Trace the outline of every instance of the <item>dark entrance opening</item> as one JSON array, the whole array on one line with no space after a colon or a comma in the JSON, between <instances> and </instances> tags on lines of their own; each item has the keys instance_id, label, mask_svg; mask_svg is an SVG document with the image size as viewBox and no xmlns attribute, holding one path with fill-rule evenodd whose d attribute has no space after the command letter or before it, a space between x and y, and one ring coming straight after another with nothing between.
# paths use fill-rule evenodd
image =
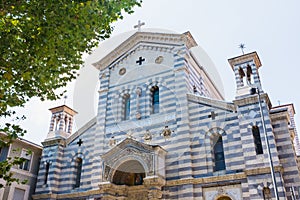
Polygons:
<instances>
[{"instance_id":1,"label":"dark entrance opening","mask_svg":"<svg viewBox=\"0 0 300 200\"><path fill-rule=\"evenodd\" d=\"M143 180L145 177L145 171L143 167L138 161L132 160L131 161L127 161L120 165L113 175L112 183L116 184L117 185L125 185L130 186L141 185L143 184Z\"/></svg>"}]
</instances>

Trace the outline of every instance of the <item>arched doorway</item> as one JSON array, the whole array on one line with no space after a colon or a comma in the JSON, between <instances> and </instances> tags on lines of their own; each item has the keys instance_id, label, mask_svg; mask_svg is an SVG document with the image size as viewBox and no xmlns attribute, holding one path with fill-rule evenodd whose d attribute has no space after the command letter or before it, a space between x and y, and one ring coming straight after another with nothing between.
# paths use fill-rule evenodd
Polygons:
<instances>
[{"instance_id":1,"label":"arched doorway","mask_svg":"<svg viewBox=\"0 0 300 200\"><path fill-rule=\"evenodd\" d=\"M112 182L113 183L117 185L126 185L128 186L141 185L143 184L143 180L145 177L145 171L142 165L138 161L134 160L130 160L123 163L116 169L113 175Z\"/></svg>"},{"instance_id":2,"label":"arched doorway","mask_svg":"<svg viewBox=\"0 0 300 200\"><path fill-rule=\"evenodd\" d=\"M232 200L230 197L226 196L222 196L216 199L217 200Z\"/></svg>"}]
</instances>

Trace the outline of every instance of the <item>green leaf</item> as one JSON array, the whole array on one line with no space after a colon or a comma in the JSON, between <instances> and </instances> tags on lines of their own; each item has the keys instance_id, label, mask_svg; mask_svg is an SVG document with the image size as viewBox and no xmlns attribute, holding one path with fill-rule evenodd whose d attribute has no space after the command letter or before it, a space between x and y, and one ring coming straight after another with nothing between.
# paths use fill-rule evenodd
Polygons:
<instances>
[{"instance_id":1,"label":"green leaf","mask_svg":"<svg viewBox=\"0 0 300 200\"><path fill-rule=\"evenodd\" d=\"M57 89L65 85L77 77L77 72L83 64L82 57L83 53L90 53L94 47L98 45L99 40L104 39L109 37L113 30L110 24L115 21L123 18L123 13L133 13L133 6L140 6L141 0L62 0L54 2L47 0L39 0L21 1L13 0L0 3L0 39L1 37L0 50L1 54L0 61L0 115L2 118L11 117L15 114L11 109L24 106L26 102L33 97L38 97L43 100L55 100L61 97L56 93ZM7 143L11 142L19 136L24 134L25 132L22 128L14 124L6 124L6 126L0 128L0 131L8 133ZM7 163L3 167L4 171L0 170L0 175L7 181L8 185L17 179L12 178L12 174L7 171L11 168L11 164Z\"/></svg>"}]
</instances>

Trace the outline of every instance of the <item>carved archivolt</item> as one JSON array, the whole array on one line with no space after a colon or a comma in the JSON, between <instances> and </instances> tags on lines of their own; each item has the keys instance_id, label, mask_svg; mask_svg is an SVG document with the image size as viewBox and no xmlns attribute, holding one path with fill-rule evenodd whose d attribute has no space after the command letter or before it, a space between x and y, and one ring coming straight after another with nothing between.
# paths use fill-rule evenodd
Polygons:
<instances>
[{"instance_id":1,"label":"carved archivolt","mask_svg":"<svg viewBox=\"0 0 300 200\"><path fill-rule=\"evenodd\" d=\"M207 188L203 188L204 198L206 200L216 200L223 199L238 200L242 200L242 198L241 185L239 184L235 185L230 185L214 187Z\"/></svg>"},{"instance_id":2,"label":"carved archivolt","mask_svg":"<svg viewBox=\"0 0 300 200\"><path fill-rule=\"evenodd\" d=\"M145 152L140 151L137 149L131 148L127 148L123 150L122 150L113 158L105 162L105 173L104 177L107 177L107 181L111 181L114 173L118 168L119 166L128 161L135 160L133 161L138 161L143 167L145 171L146 175L153 175L153 154Z\"/></svg>"},{"instance_id":3,"label":"carved archivolt","mask_svg":"<svg viewBox=\"0 0 300 200\"><path fill-rule=\"evenodd\" d=\"M108 152L102 156L104 162L103 169L103 181L107 181L111 182L114 173L120 166L126 162L131 161L136 161L140 163L144 169L146 176L153 176L155 171L155 167L154 165L156 157L159 156L157 152L157 147L145 144L134 140L129 137L122 142L114 147Z\"/></svg>"}]
</instances>

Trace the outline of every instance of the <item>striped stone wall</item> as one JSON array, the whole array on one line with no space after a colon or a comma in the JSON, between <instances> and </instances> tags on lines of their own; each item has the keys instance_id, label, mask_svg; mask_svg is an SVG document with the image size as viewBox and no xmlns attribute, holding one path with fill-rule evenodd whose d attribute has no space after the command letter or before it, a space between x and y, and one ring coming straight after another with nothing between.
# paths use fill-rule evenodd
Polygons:
<instances>
[{"instance_id":1,"label":"striped stone wall","mask_svg":"<svg viewBox=\"0 0 300 200\"><path fill-rule=\"evenodd\" d=\"M276 142L279 156L279 160L284 170L283 173L284 186L287 193L288 199L292 199L290 189L292 187L294 187L296 195L299 196L300 176L299 170L297 162L297 156L294 148L293 147L293 140L289 131L289 114L287 109L275 109L271 111L271 116L274 133L276 136Z\"/></svg>"},{"instance_id":2,"label":"striped stone wall","mask_svg":"<svg viewBox=\"0 0 300 200\"><path fill-rule=\"evenodd\" d=\"M258 74L257 58L233 65L238 89L244 86L238 78L237 69L251 66L253 84L260 88L261 95L260 103L257 94L251 95L247 89L232 102L227 102L216 98L217 91L211 91L211 85L203 82L206 74L201 72L200 68L189 54L189 49L185 43L156 44L139 42L127 52L121 55L106 67L98 66L101 70L99 77L100 81L98 111L97 117L68 138L45 140L35 199L96 199L102 197L99 187L111 180L105 179L104 161L101 156L111 150L127 138L130 138L149 145L158 145L167 152L165 160L165 184L162 188L163 199L182 199L213 200L225 196L235 200L243 199L248 200L259 200L263 198L263 187L269 187L274 198L268 154L260 109L261 102L266 128L266 132L270 147L280 199L291 199L289 188L292 183L297 191L300 183L299 172L288 129L287 117L270 110L271 106L267 94L262 91ZM215 170L213 150L216 136L222 136L225 164L225 170ZM152 103L151 90L154 86L159 88L159 113L152 113ZM258 126L263 150L262 154L256 153L252 128ZM75 188L76 166L76 161L79 157L83 160L80 186ZM124 120L124 95L130 96L130 114L129 119ZM46 162L50 162L48 183L44 184ZM165 137L163 133L167 128L171 134ZM198 91L194 93L194 85ZM124 198L116 196L116 200Z\"/></svg>"}]
</instances>

